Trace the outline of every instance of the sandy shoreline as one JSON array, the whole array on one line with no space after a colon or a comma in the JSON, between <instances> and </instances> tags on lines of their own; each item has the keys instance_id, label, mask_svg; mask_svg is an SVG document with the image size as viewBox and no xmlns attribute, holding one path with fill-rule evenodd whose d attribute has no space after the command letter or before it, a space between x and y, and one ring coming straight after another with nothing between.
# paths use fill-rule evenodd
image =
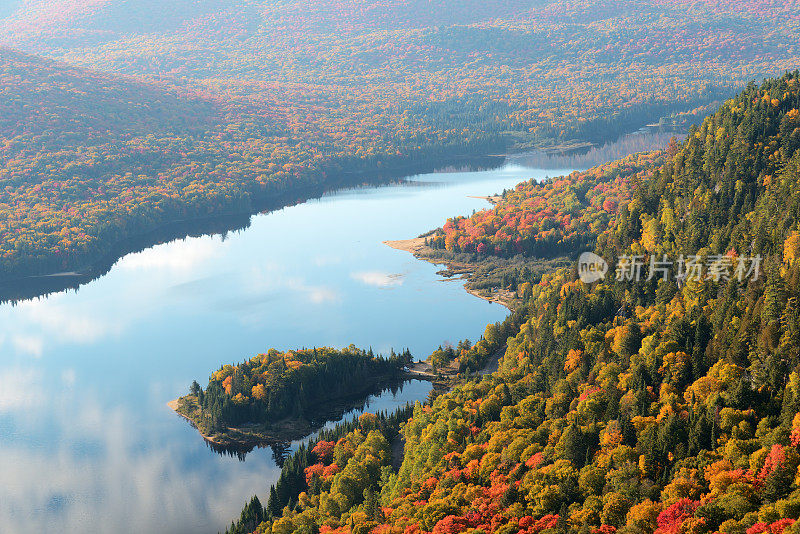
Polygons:
<instances>
[{"instance_id":1,"label":"sandy shoreline","mask_svg":"<svg viewBox=\"0 0 800 534\"><path fill-rule=\"evenodd\" d=\"M419 253L425 246L425 238L419 237L417 238L402 240L385 241L382 243L394 249L395 249L415 254Z\"/></svg>"},{"instance_id":2,"label":"sandy shoreline","mask_svg":"<svg viewBox=\"0 0 800 534\"><path fill-rule=\"evenodd\" d=\"M420 237L403 240L383 241L384 244L394 249L399 250L413 254L418 259L423 260L436 265L445 265L450 269L456 268L460 270L471 271L473 265L463 264L453 264L443 260L426 258L423 252L427 247L425 243L425 238ZM476 290L469 289L465 285L464 289L472 295L486 301L499 304L511 310L511 307L508 301L510 297L504 291L491 296L486 296L481 294ZM467 277L462 274L461 280ZM457 278L451 278L449 280L459 279Z\"/></svg>"}]
</instances>

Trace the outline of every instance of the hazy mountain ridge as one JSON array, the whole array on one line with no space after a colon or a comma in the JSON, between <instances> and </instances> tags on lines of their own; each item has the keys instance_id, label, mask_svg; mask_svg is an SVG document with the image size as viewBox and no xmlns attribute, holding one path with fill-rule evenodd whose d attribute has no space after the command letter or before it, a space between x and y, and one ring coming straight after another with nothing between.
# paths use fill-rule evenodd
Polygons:
<instances>
[{"instance_id":1,"label":"hazy mountain ridge","mask_svg":"<svg viewBox=\"0 0 800 534\"><path fill-rule=\"evenodd\" d=\"M251 210L254 199L328 182L332 174L369 175L406 164L580 141L601 144L662 118L699 109L728 96L750 81L800 66L800 35L793 5L739 0L674 5L662 2L470 2L451 9L441 2L414 1L303 3L239 0L231 3L178 1L161 4L120 0L68 0L56 3L30 0L0 20L0 42L63 62L39 62L21 79L26 90L17 94L15 58L7 56L0 104L6 111L4 191L0 198L0 273L4 276L80 268L118 241L177 219ZM62 63L93 70L78 72Z\"/></svg>"}]
</instances>

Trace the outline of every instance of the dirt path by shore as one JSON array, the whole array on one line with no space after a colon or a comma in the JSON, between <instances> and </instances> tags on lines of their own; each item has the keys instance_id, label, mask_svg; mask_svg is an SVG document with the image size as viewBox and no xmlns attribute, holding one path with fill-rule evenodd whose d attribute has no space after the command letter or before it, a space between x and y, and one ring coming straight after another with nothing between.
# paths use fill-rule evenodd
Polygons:
<instances>
[{"instance_id":1,"label":"dirt path by shore","mask_svg":"<svg viewBox=\"0 0 800 534\"><path fill-rule=\"evenodd\" d=\"M436 376L433 370L431 365L427 363L422 361L418 361L411 366L408 371L409 374L419 376L432 378Z\"/></svg>"},{"instance_id":2,"label":"dirt path by shore","mask_svg":"<svg viewBox=\"0 0 800 534\"><path fill-rule=\"evenodd\" d=\"M509 309L510 311L511 302L515 297L514 291L502 290L495 292L488 296L481 294L478 290L470 289L465 287L465 290L472 295L486 301L499 304Z\"/></svg>"}]
</instances>

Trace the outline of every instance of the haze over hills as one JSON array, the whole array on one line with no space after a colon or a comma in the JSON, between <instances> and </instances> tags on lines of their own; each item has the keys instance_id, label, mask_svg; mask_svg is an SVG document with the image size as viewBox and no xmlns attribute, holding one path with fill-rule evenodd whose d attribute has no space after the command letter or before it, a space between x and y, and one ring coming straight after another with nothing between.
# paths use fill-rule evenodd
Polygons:
<instances>
[{"instance_id":1,"label":"haze over hills","mask_svg":"<svg viewBox=\"0 0 800 534\"><path fill-rule=\"evenodd\" d=\"M124 135L158 135L170 132L176 135L200 131L210 127L217 108L212 102L178 93L174 89L67 65L63 63L26 54L7 48L0 48L0 63L3 67L0 80L0 130L9 140L19 136L57 136L62 133L72 136L85 135L99 142L107 142L111 138Z\"/></svg>"},{"instance_id":2,"label":"haze over hills","mask_svg":"<svg viewBox=\"0 0 800 534\"><path fill-rule=\"evenodd\" d=\"M573 1L569 2L465 2L454 9L443 2L403 1L307 2L303 3L239 0L232 2L77 0L66 2L29 1L0 21L0 43L98 70L187 83L227 96L268 95L277 87L292 102L321 102L326 112L350 113L354 101L330 101L341 90L376 111L390 105L397 113L425 111L438 117L422 124L439 129L464 122L451 104L473 100L480 105L472 112L488 124L550 138L565 135L599 136L580 123L615 118L626 110L659 108L661 112L731 94L745 82L796 67L799 19L792 3L736 0L698 3Z\"/></svg>"},{"instance_id":3,"label":"haze over hills","mask_svg":"<svg viewBox=\"0 0 800 534\"><path fill-rule=\"evenodd\" d=\"M402 1L305 2L215 1L29 0L8 6L0 22L0 44L62 63L45 63L4 52L2 102L10 117L41 118L15 90L16 75L47 105L55 105L48 127L22 137L10 118L0 125L5 166L0 175L5 191L0 197L0 277L85 267L121 240L178 219L252 210L255 200L313 184L329 184L331 176L345 172L353 176L413 162L432 165L455 157L574 142L603 143L654 121L679 122L697 119L750 81L800 66L800 34L796 3L734 0L711 2L532 2L470 1L454 7L444 2ZM62 139L58 155L36 151L49 139ZM95 126L110 134L105 141L93 136ZM100 94L75 87L104 85ZM20 72L19 62L32 61L31 72ZM136 98L127 95L138 82Z\"/></svg>"},{"instance_id":4,"label":"haze over hills","mask_svg":"<svg viewBox=\"0 0 800 534\"><path fill-rule=\"evenodd\" d=\"M645 129L649 134L614 145L636 147L623 158L565 176L528 181L491 198L492 208L443 220L443 227L393 245L449 267L438 275L468 274L471 293L508 305L510 315L486 328L476 342L444 343L417 367L408 351L380 359L369 349L274 349L236 365L220 362L204 390L197 381L172 407L195 423L213 444L250 446L304 435L313 441L286 460L264 506L254 497L229 533L456 534L800 534L800 0L463 0L229 0L18 0L0 6L0 283L20 287L56 272L52 279L91 277L92 267L120 256L120 243L140 242L177 225L171 237L214 231L232 218L239 228L268 201L283 206L321 191L509 153L563 154L569 165L614 153L606 143ZM207 358L224 359L255 338L302 339L298 347L353 331L370 341L427 307L412 336L443 339L441 317L452 327L466 326L466 308L412 284L412 269L377 270L380 222L418 222L468 194L443 193L389 204L348 194L335 210L277 212L264 217L254 240L187 243L128 262L136 276L97 286L86 302L66 293L2 310L11 326L0 332L0 428L5 462L28 457L29 486L10 485L3 523L56 524L68 509L87 528L133 530L141 523L103 520L107 486L126 513L107 517L187 518L220 513L213 500L184 503L189 484L236 501L219 472L241 477L228 463L196 470L164 420L163 396ZM437 385L425 402L388 414L368 414L312 437L315 420L348 409L353 395L392 377L424 377ZM178 464L179 484L149 486L116 465L130 456L163 455L149 477L161 481ZM109 483L70 492L46 479L61 468ZM678 131L688 134L652 151L637 143ZM105 446L92 431L108 419L114 435ZM85 407L91 426L73 425L74 407ZM209 271L193 267L220 255L227 259ZM139 506L113 485L127 486L147 504ZM382 299L404 287L415 300ZM349 292L329 284L337 275L357 289ZM574 256L591 251L592 264L573 265ZM116 308L131 308L117 318L95 318ZM148 297L134 298L157 278L161 282ZM273 262L293 247L298 255L288 263ZM291 446L276 443L276 466ZM111 470L96 469L105 455L114 462ZM510 181L522 169L495 172ZM63 432L71 439L50 449Z\"/></svg>"}]
</instances>

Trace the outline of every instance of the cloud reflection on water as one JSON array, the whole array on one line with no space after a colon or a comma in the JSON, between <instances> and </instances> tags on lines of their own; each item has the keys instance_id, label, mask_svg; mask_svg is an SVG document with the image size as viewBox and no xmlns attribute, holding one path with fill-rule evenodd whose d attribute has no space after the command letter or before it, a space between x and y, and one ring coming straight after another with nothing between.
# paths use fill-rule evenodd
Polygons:
<instances>
[{"instance_id":1,"label":"cloud reflection on water","mask_svg":"<svg viewBox=\"0 0 800 534\"><path fill-rule=\"evenodd\" d=\"M486 324L502 319L506 310L470 297L456 284L436 284L435 267L381 245L382 240L420 234L454 213L467 213L486 204L467 195L490 194L531 176L527 171L521 176L491 173L452 176L452 188L393 187L361 191L254 217L249 228L224 240L214 236L177 241L124 257L108 274L74 291L0 307L0 532L191 532L223 530L254 492L265 492L277 473L268 449L248 454L246 463L213 453L190 426L163 405L183 392L194 378L201 382L221 364L238 361L271 348L354 344L383 352L408 346L418 358L441 343L443 335L457 339L479 336ZM427 392L411 388L403 399L424 398Z\"/></svg>"},{"instance_id":2,"label":"cloud reflection on water","mask_svg":"<svg viewBox=\"0 0 800 534\"><path fill-rule=\"evenodd\" d=\"M369 286L384 288L401 285L403 284L403 274L393 274L377 271L369 271L367 272L355 272L351 274L351 278Z\"/></svg>"},{"instance_id":3,"label":"cloud reflection on water","mask_svg":"<svg viewBox=\"0 0 800 534\"><path fill-rule=\"evenodd\" d=\"M163 244L137 253L126 256L117 263L116 267L125 270L139 270L152 271L163 270L184 273L191 272L199 268L202 264L219 255L225 247L225 241L218 238L186 238L186 239Z\"/></svg>"},{"instance_id":4,"label":"cloud reflection on water","mask_svg":"<svg viewBox=\"0 0 800 534\"><path fill-rule=\"evenodd\" d=\"M265 454L248 462L248 468L234 459L220 457L206 448L199 436L190 442L175 438L175 432L196 432L175 417L173 430L146 428L140 416L121 406L106 407L64 387L75 380L68 373L62 377L62 388L47 386L43 371L33 368L18 368L0 373L0 418L12 417L15 432L0 436L0 470L3 480L0 490L0 530L7 532L53 531L52 526L58 523L60 532L119 532L120 528L132 532L176 532L215 531L223 526L226 519L237 514L239 505L249 497L254 487L266 488L265 481L277 475L277 469ZM37 435L43 431L60 438L54 442Z\"/></svg>"}]
</instances>

